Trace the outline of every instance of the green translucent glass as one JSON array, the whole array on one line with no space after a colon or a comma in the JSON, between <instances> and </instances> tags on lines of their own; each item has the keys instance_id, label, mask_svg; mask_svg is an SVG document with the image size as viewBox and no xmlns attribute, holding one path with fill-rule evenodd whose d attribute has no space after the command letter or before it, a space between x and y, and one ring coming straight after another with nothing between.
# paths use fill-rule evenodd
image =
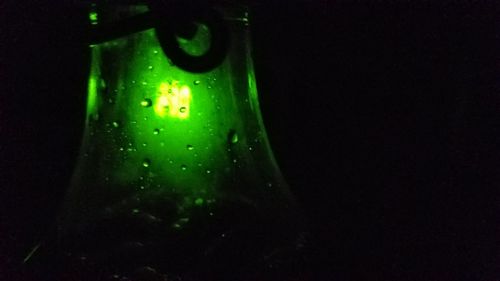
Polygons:
<instances>
[{"instance_id":1,"label":"green translucent glass","mask_svg":"<svg viewBox=\"0 0 500 281\"><path fill-rule=\"evenodd\" d=\"M163 53L156 37L155 29L150 29L100 44L91 46L91 68L88 86L86 126L80 155L58 224L59 245L70 260L88 261L95 270L108 274L129 275L143 268L154 268L155 273L166 276L189 276L195 280L209 280L220 278L222 272L252 272L251 268L283 249L293 248L299 231L297 208L273 156L263 124L259 107L249 41L248 21L244 7L225 7L220 9L225 16L230 32L231 44L227 56L221 65L206 73L191 73L174 66ZM202 55L210 43L210 29L201 24L192 40L178 38L182 48L189 54ZM145 6L120 6L120 18L147 10ZM97 24L105 16L90 14L90 19ZM113 13L109 13L107 21L113 21Z\"/></svg>"}]
</instances>

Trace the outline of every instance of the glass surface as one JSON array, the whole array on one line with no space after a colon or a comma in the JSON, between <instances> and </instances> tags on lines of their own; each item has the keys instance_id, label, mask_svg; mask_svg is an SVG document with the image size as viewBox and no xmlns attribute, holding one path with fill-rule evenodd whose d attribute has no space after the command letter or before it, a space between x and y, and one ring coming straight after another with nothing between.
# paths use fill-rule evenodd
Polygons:
<instances>
[{"instance_id":1,"label":"glass surface","mask_svg":"<svg viewBox=\"0 0 500 281\"><path fill-rule=\"evenodd\" d=\"M56 275L63 280L228 280L252 280L263 276L294 255L302 229L300 214L276 163L265 132L259 106L252 64L247 13L243 7L220 7L230 32L230 47L224 62L216 68L206 73L190 73L175 66L163 53L153 28L91 46L91 67L88 85L86 125L79 158L57 225L57 238L54 245L55 259L60 267ZM146 12L148 8L142 5L110 6L103 10L92 11L89 18L94 26L102 21L111 21ZM210 30L200 23L192 40L178 38L182 48L191 55L202 55L210 43Z\"/></svg>"}]
</instances>

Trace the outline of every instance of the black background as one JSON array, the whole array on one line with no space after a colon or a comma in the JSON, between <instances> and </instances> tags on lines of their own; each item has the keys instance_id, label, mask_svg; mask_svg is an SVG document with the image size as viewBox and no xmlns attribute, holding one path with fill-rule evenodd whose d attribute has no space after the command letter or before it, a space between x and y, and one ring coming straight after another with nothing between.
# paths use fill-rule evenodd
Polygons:
<instances>
[{"instance_id":1,"label":"black background","mask_svg":"<svg viewBox=\"0 0 500 281\"><path fill-rule=\"evenodd\" d=\"M496 1L415 2L377 1L297 1L287 2L269 1L254 7L252 31L257 78L264 119L277 160L309 220L312 245L306 268L317 275L316 280L500 280L499 201L498 191L500 171L499 124L500 118L498 36L497 28L498 12ZM85 39L86 12L74 4L57 1L1 1L0 6L0 91L1 169L0 280L17 280L12 272L53 221L74 165L83 127L85 91L89 59Z\"/></svg>"}]
</instances>

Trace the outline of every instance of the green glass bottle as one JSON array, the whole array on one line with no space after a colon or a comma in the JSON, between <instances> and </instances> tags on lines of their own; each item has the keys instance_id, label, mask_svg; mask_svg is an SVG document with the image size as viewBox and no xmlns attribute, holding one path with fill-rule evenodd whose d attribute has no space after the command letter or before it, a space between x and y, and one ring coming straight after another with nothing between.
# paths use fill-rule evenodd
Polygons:
<instances>
[{"instance_id":1,"label":"green glass bottle","mask_svg":"<svg viewBox=\"0 0 500 281\"><path fill-rule=\"evenodd\" d=\"M261 116L251 55L247 7L240 4L220 2L213 7L224 23L228 46L220 62L209 69L187 70L170 58L161 41L160 27L154 26L108 39L104 37L90 45L91 59L85 130L77 165L57 225L57 236L53 246L59 269L55 275L62 280L254 280L265 276L293 257L298 248L303 227L300 213L272 153ZM94 27L116 24L150 13L151 6L144 3L109 4L92 6L89 19ZM200 21L186 38L176 36L179 49L195 59L209 50L215 34L211 26ZM182 9L174 12L182 16Z\"/></svg>"}]
</instances>

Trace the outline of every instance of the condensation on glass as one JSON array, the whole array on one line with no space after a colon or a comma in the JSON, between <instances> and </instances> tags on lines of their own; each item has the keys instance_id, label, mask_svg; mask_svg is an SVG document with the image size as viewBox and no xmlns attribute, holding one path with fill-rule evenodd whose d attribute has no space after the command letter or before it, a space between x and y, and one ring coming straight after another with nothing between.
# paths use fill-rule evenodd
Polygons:
<instances>
[{"instance_id":1,"label":"condensation on glass","mask_svg":"<svg viewBox=\"0 0 500 281\"><path fill-rule=\"evenodd\" d=\"M275 161L267 138L260 112L252 63L247 13L245 7L233 5L217 7L224 14L231 38L229 51L222 65L206 73L191 73L178 68L164 55L156 37L155 29L149 29L106 42L90 46L91 56L85 130L79 157L58 223L57 241L70 274L100 276L104 279L149 280L145 276L186 280L222 280L236 276L258 274L297 247L297 239L301 230L299 212ZM145 5L115 5L103 10L92 11L89 18L96 25L148 11ZM201 55L210 43L210 29L199 24L194 39L178 39L186 53Z\"/></svg>"}]
</instances>

